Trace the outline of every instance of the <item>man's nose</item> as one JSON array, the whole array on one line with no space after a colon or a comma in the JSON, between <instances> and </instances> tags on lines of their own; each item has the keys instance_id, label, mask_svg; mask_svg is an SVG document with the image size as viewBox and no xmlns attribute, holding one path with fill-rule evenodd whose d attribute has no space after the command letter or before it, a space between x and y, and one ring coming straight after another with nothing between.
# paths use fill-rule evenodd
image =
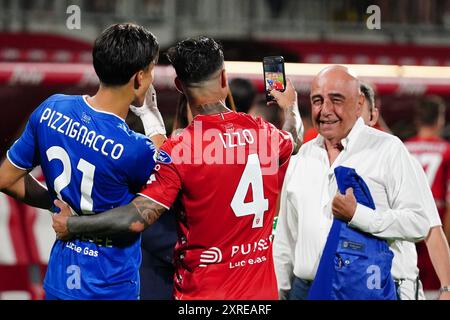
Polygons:
<instances>
[{"instance_id":1,"label":"man's nose","mask_svg":"<svg viewBox=\"0 0 450 320\"><path fill-rule=\"evenodd\" d=\"M331 114L332 113L334 108L332 103L329 99L325 99L322 106L322 110L321 110L323 115Z\"/></svg>"}]
</instances>

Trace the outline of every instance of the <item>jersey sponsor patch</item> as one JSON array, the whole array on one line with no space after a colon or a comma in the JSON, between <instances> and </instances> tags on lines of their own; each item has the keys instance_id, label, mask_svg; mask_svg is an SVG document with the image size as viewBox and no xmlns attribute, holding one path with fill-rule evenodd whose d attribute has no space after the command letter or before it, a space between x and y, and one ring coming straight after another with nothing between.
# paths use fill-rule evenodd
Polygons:
<instances>
[{"instance_id":1,"label":"jersey sponsor patch","mask_svg":"<svg viewBox=\"0 0 450 320\"><path fill-rule=\"evenodd\" d=\"M203 251L200 256L200 260L201 264L199 264L199 267L206 267L208 263L209 264L220 263L222 260L222 253L220 249L216 247L212 247L207 250Z\"/></svg>"},{"instance_id":2,"label":"jersey sponsor patch","mask_svg":"<svg viewBox=\"0 0 450 320\"><path fill-rule=\"evenodd\" d=\"M159 150L158 156L157 158L157 162L164 163L164 164L168 164L172 163L172 160L168 153L162 150Z\"/></svg>"}]
</instances>

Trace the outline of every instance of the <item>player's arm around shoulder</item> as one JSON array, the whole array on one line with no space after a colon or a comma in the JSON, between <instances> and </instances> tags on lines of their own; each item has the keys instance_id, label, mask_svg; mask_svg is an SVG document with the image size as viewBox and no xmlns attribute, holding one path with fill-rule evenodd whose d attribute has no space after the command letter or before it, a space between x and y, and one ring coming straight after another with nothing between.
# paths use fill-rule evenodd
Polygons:
<instances>
[{"instance_id":1,"label":"player's arm around shoulder","mask_svg":"<svg viewBox=\"0 0 450 320\"><path fill-rule=\"evenodd\" d=\"M72 216L71 211L68 205L58 200L55 201L55 205L61 209L61 213L53 216L53 227L57 235L58 239L67 240L71 238L75 235L100 236L114 235L128 233L139 233L143 231L157 220L166 209L166 208L147 197L138 195L133 199L131 203L95 215L83 216ZM134 187L142 187L146 183L151 172L155 165L157 152L150 140L142 138L136 145L135 156L135 161L129 171L130 178L135 183Z\"/></svg>"},{"instance_id":2,"label":"player's arm around shoulder","mask_svg":"<svg viewBox=\"0 0 450 320\"><path fill-rule=\"evenodd\" d=\"M143 231L150 225L154 223L166 210L166 208L146 197L138 196L130 203L99 214L87 216L72 216L70 208L68 205L56 199L54 204L61 209L61 213L53 216L53 227L57 235L57 239L66 240L71 238L75 235L101 236L128 233L139 233Z\"/></svg>"}]
</instances>

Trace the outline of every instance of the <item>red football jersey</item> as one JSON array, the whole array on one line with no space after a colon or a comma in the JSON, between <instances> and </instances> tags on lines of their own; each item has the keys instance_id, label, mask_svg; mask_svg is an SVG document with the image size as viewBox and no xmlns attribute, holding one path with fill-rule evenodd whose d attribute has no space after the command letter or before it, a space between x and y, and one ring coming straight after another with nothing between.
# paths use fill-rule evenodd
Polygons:
<instances>
[{"instance_id":1,"label":"red football jersey","mask_svg":"<svg viewBox=\"0 0 450 320\"><path fill-rule=\"evenodd\" d=\"M181 134L168 140L161 148L158 165L146 188L141 194L169 208L179 193L184 210L180 212L178 219L178 237L174 258L176 269L174 285L174 295L176 299L278 299L277 285L272 258L272 229L277 197L282 183L279 179L279 168L289 160L293 147L292 139L289 134L276 128L271 124L243 113L228 112L212 115L198 115Z\"/></svg>"},{"instance_id":2,"label":"red football jersey","mask_svg":"<svg viewBox=\"0 0 450 320\"><path fill-rule=\"evenodd\" d=\"M408 149L419 161L424 169L435 200L438 211L442 221L446 212L446 205L450 200L450 143L443 139L437 137L425 139L417 137L414 137L405 142ZM421 242L417 244L418 258L418 265L420 272L420 277L423 283L424 289L429 290L435 290L440 288L440 283L432 264L425 244Z\"/></svg>"}]
</instances>

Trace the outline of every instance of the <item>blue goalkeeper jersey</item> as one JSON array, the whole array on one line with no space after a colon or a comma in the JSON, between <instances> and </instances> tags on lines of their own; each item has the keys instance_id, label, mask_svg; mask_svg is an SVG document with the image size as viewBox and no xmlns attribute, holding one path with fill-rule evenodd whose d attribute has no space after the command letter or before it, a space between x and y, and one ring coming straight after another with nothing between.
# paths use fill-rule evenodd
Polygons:
<instances>
[{"instance_id":1,"label":"blue goalkeeper jersey","mask_svg":"<svg viewBox=\"0 0 450 320\"><path fill-rule=\"evenodd\" d=\"M80 215L100 214L107 210L128 204L147 181L155 164L156 150L150 140L143 135L131 131L123 119L113 114L92 109L83 96L53 95L40 105L32 114L23 133L7 153L8 158L17 168L28 169L41 165L48 188L54 198L58 197L66 202ZM61 299L139 299L139 267L141 260L140 235L126 234L124 235L91 237L79 236L69 241L56 240L52 248L44 284L46 292Z\"/></svg>"}]
</instances>

